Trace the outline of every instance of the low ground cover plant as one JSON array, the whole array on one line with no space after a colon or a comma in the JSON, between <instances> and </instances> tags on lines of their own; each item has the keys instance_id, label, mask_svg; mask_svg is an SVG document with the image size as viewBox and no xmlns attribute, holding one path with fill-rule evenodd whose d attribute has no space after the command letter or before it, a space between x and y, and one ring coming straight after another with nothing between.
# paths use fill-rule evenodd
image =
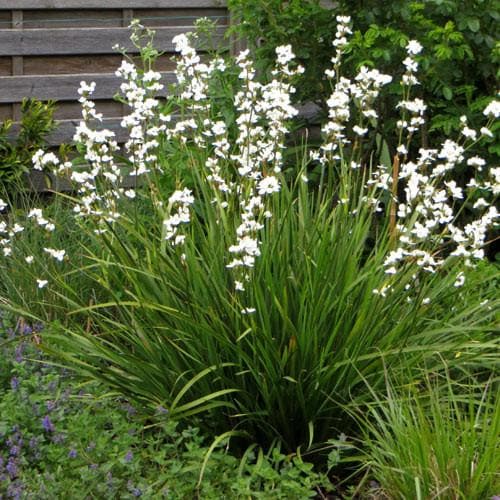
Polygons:
<instances>
[{"instance_id":1,"label":"low ground cover plant","mask_svg":"<svg viewBox=\"0 0 500 500\"><path fill-rule=\"evenodd\" d=\"M329 489L328 479L312 470L312 466L297 458L286 457L277 447L267 455L250 452L244 461L229 454L222 444L213 451L204 471L204 481L199 483L200 470L211 442L194 427L180 427L160 412L154 426L149 428L135 408L126 401L106 391L102 386L79 379L66 370L52 365L53 361L42 353L32 339L43 335L44 328L41 324L30 325L23 321L13 322L4 317L0 326L0 493L3 498L22 498L53 499L71 494L71 498L187 498L197 494L200 498L311 498L321 489Z\"/></svg>"},{"instance_id":2,"label":"low ground cover plant","mask_svg":"<svg viewBox=\"0 0 500 500\"><path fill-rule=\"evenodd\" d=\"M418 86L418 57L423 47L413 39L406 44L396 154L388 163L366 162L364 140L380 118L375 102L381 90L393 77L363 66L350 80L340 72L351 28L349 18L339 16L331 68L326 72L331 91L321 147L314 149L295 147L295 161L290 163L288 133L297 111L292 105L295 78L302 73L290 46L278 46L271 81L259 81L248 50L231 62L218 58L202 63L191 38L182 34L173 40L179 55L176 86L165 104L155 98L162 76L151 69L156 54L147 33L137 26L132 39L141 47L143 67L126 58L116 73L122 77L121 93L131 112L121 122L130 134L122 154L112 132L102 128L91 97L95 84L81 82L82 120L74 137L83 158L69 163L40 150L33 158L35 169L50 169L74 181L76 197L65 196L65 213L82 234L71 249L56 239L58 214L31 207L25 220L3 221L1 274L11 276L3 307L33 317L58 319L42 337L41 347L83 374L104 383L153 418L162 407L173 421L188 422L195 418L204 432L214 437L214 447L230 438L236 450L256 444L267 450L278 444L288 454L315 458L330 453L331 467L347 475L354 472L334 457L342 450L352 450L364 427L351 408L368 407L387 390L387 371L402 387L421 378L422 369L437 376L446 369L453 377L468 373L488 377L495 371L498 267L474 267L495 236L500 168L483 168L486 160L467 151L489 135L500 108L494 99L483 109L484 126L476 132L463 116L459 138L415 151L411 141L424 120L426 104L412 94ZM461 186L454 172L464 164L478 172ZM119 159L137 179L136 188L122 188L123 173ZM15 280L18 264L24 263L32 282ZM31 247L32 225L49 238Z\"/></svg>"}]
</instances>

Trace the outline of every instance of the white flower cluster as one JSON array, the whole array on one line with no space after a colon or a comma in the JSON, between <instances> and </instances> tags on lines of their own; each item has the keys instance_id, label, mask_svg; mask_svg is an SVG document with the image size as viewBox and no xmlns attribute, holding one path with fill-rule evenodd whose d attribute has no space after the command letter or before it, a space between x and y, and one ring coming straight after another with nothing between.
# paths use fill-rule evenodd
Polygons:
<instances>
[{"instance_id":1,"label":"white flower cluster","mask_svg":"<svg viewBox=\"0 0 500 500\"><path fill-rule=\"evenodd\" d=\"M359 122L351 128L355 136L361 138L368 133L368 125L375 125L378 116L377 112L373 107L382 87L390 83L393 78L389 75L383 74L375 69L370 70L363 65L353 82L345 77L340 76L340 67L342 55L347 43L347 35L351 34L350 23L350 17L344 16L338 16L336 37L333 44L336 48L336 53L332 60L334 67L324 72L331 81L335 80L332 93L327 101L328 109L328 121L322 126L322 132L325 138L324 142L320 148L320 152L312 152L311 157L323 164L341 159L341 150L350 143L345 131L352 114L351 103L359 110ZM353 161L353 169L360 166Z\"/></svg>"},{"instance_id":2,"label":"white flower cluster","mask_svg":"<svg viewBox=\"0 0 500 500\"><path fill-rule=\"evenodd\" d=\"M420 149L417 159L413 161L408 158L408 148L404 145L398 146L398 154L403 155L398 180L404 187L404 199L392 201L397 204L397 248L390 252L385 261L386 273L390 275L397 274L399 268L409 263L415 264L425 272L434 273L450 259L459 258L464 260L465 265L472 265L472 259L483 259L488 230L498 222L500 216L494 203L500 191L500 176L497 167L487 171L488 178L480 182L473 177L466 186L468 193L450 177L456 167L464 163L482 172L486 162L482 158L475 156L465 160L466 150L481 135L488 135L489 128L483 127L480 133L468 127L465 115L461 120L461 135L464 142L446 139L439 149ZM405 119L398 126L408 132L408 142L413 132L424 122L423 115L425 104L419 99L406 99L399 104L400 109L413 115L409 123ZM476 212L483 210L476 218L462 227L458 226L456 206L461 206L471 194L489 192L493 201L490 205L482 196L471 206ZM404 62L408 74L413 75L418 66L411 56L420 53L421 45L411 40L407 47L408 57ZM465 279L462 272L455 281L455 287L461 286ZM493 106L484 110L484 115L494 119ZM414 79L403 78L403 84L409 87L415 83ZM377 188L388 189L383 183L378 183ZM373 293L382 293L378 290Z\"/></svg>"},{"instance_id":3,"label":"white flower cluster","mask_svg":"<svg viewBox=\"0 0 500 500\"><path fill-rule=\"evenodd\" d=\"M158 111L159 102L155 95L164 88L160 82L161 74L151 70L147 71L140 75L135 65L124 59L115 74L123 79L120 89L130 110L129 114L122 119L121 126L128 130L128 139L124 146L129 160L134 167L130 175L139 176L149 172L151 167L156 167L157 156L156 152L159 145L157 138L160 133L166 130L166 126L162 121L158 122Z\"/></svg>"},{"instance_id":4,"label":"white flower cluster","mask_svg":"<svg viewBox=\"0 0 500 500\"><path fill-rule=\"evenodd\" d=\"M258 232L263 228L263 221L271 216L265 205L265 197L281 190L278 175L281 171L285 136L288 131L287 122L299 112L291 105L291 96L295 90L289 81L290 78L303 72L303 68L289 66L295 57L290 45L276 48L277 60L272 81L265 85L255 82L255 69L248 57L249 51L242 51L236 60L240 70L239 78L243 83L243 89L235 95L235 105L238 115L236 122L238 126L238 136L236 140L237 151L230 156L236 164L240 179L235 193L239 196L241 209L241 223L237 229L237 242L228 249L234 257L226 267L239 269L235 283L236 290L241 291L245 289L244 283L250 279L249 271L254 265L256 257L260 255Z\"/></svg>"},{"instance_id":5,"label":"white flower cluster","mask_svg":"<svg viewBox=\"0 0 500 500\"><path fill-rule=\"evenodd\" d=\"M408 96L398 103L397 107L403 109L403 114L402 119L397 122L397 127L410 135L415 132L423 125L425 121L423 117L427 107L421 99L417 98L410 100ZM407 56L403 62L406 70L402 78L402 82L403 86L409 89L411 86L419 84L416 74L418 67L418 63L415 58L422 50L420 43L414 40L410 40L406 46Z\"/></svg>"},{"instance_id":6,"label":"white flower cluster","mask_svg":"<svg viewBox=\"0 0 500 500\"><path fill-rule=\"evenodd\" d=\"M61 173L69 169L71 169L72 165L69 161L61 163L58 157L52 152L45 153L41 148L35 152L32 158L32 163L35 170L43 171L46 167L51 167L51 170L55 170L56 172Z\"/></svg>"},{"instance_id":7,"label":"white flower cluster","mask_svg":"<svg viewBox=\"0 0 500 500\"><path fill-rule=\"evenodd\" d=\"M83 171L71 170L70 179L77 184L80 195L80 202L74 206L74 212L80 216L86 216L91 215L111 221L116 218L115 199L119 196L117 186L122 182L122 176L119 168L115 161L115 155L119 148L113 132L107 129L94 129L93 123L101 124L102 120L102 114L96 112L94 103L90 98L95 89L95 83L88 84L82 81L79 90L80 97L79 101L82 107L82 119L77 127L74 137L74 142L84 145L84 158L89 166ZM106 185L108 189L100 189L100 184Z\"/></svg>"},{"instance_id":8,"label":"white flower cluster","mask_svg":"<svg viewBox=\"0 0 500 500\"><path fill-rule=\"evenodd\" d=\"M194 198L191 191L189 189L175 190L169 198L169 202L167 210L169 214L163 221L164 231L163 238L168 241L174 246L177 246L183 244L185 240L185 235L180 233L180 225L190 223L190 212L189 208L194 202Z\"/></svg>"},{"instance_id":9,"label":"white flower cluster","mask_svg":"<svg viewBox=\"0 0 500 500\"><path fill-rule=\"evenodd\" d=\"M0 220L0 246L3 256L7 257L11 255L13 250L12 246L15 235L24 231L24 227L16 223L11 227L9 227L6 221ZM4 211L8 206L8 205L4 200L0 199L0 213Z\"/></svg>"}]
</instances>

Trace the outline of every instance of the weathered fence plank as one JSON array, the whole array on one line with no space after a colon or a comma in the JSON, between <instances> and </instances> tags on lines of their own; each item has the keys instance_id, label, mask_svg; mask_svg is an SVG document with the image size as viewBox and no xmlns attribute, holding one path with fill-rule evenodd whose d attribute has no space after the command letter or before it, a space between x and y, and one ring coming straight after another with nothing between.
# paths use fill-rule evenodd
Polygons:
<instances>
[{"instance_id":1,"label":"weathered fence plank","mask_svg":"<svg viewBox=\"0 0 500 500\"><path fill-rule=\"evenodd\" d=\"M96 82L96 88L92 99L112 99L119 90L120 84L122 80L113 74L96 74L90 73L88 74L33 76L0 77L0 103L15 103L20 102L25 98L35 98L39 100L53 100L70 101L77 100L79 97L77 90L81 81L92 82ZM175 76L173 72L162 72L162 83L166 86L175 81ZM158 93L159 96L165 96L167 91L167 87Z\"/></svg>"},{"instance_id":2,"label":"weathered fence plank","mask_svg":"<svg viewBox=\"0 0 500 500\"><path fill-rule=\"evenodd\" d=\"M211 41L219 47L231 45L222 38L230 20L226 0L0 0L0 121L11 119L18 123L21 118L20 105L23 98L58 101L55 116L60 126L49 139L50 145L71 142L80 114L77 90L82 80L96 82L96 90L93 96L97 109L107 117L104 125L115 131L120 142L126 139L125 133L119 126L120 116L128 112L126 106L112 100L119 90L120 81L114 74L123 56L112 48L116 45L123 47L135 58L139 50L130 42L130 31L127 27L133 18L139 18L144 25L153 27L156 33L154 41L155 47L163 53L155 63L154 70L162 72L165 87L174 81L172 54L174 49L172 38L179 34L194 30L195 21L203 16L216 21L218 27ZM166 96L167 87L158 97ZM20 126L16 122L13 132Z\"/></svg>"},{"instance_id":3,"label":"weathered fence plank","mask_svg":"<svg viewBox=\"0 0 500 500\"><path fill-rule=\"evenodd\" d=\"M105 9L128 8L195 8L226 7L226 0L86 0L83 3L82 0L0 0L0 10L25 9L87 9L98 8Z\"/></svg>"},{"instance_id":4,"label":"weathered fence plank","mask_svg":"<svg viewBox=\"0 0 500 500\"><path fill-rule=\"evenodd\" d=\"M24 30L10 29L0 29L0 56L55 55L82 54L107 54L113 52L113 46L117 44L124 48L130 53L137 53L138 49L133 45L130 39L130 30L126 28L67 28L63 29L28 29ZM154 40L156 49L166 51L173 51L172 37L192 30L192 26L170 26L155 28L156 34ZM214 36L214 42L222 42L225 27L218 27Z\"/></svg>"}]
</instances>

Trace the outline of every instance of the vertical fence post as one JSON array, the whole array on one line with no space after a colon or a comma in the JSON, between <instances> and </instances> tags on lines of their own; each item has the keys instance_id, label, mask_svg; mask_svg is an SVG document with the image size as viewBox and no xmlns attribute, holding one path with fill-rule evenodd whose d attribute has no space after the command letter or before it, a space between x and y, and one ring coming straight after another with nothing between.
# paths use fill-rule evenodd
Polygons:
<instances>
[{"instance_id":1,"label":"vertical fence post","mask_svg":"<svg viewBox=\"0 0 500 500\"><path fill-rule=\"evenodd\" d=\"M18 76L23 75L24 71L23 58L22 56L12 56L12 76ZM11 16L12 16L12 20L11 24L13 29L23 29L23 10L13 10ZM14 121L21 121L21 105L18 103L12 103L12 116Z\"/></svg>"}]
</instances>

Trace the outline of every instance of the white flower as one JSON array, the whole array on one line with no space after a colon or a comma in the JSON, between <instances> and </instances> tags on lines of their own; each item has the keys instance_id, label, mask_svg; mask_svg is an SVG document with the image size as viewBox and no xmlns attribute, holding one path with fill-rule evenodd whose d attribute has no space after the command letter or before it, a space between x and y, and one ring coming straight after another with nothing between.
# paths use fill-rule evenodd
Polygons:
<instances>
[{"instance_id":1,"label":"white flower","mask_svg":"<svg viewBox=\"0 0 500 500\"><path fill-rule=\"evenodd\" d=\"M6 202L4 202L1 198L0 201L0 212L1 212L8 206Z\"/></svg>"},{"instance_id":2,"label":"white flower","mask_svg":"<svg viewBox=\"0 0 500 500\"><path fill-rule=\"evenodd\" d=\"M456 280L454 284L454 287L462 287L465 282L465 277L463 272L460 272L457 276Z\"/></svg>"},{"instance_id":3,"label":"white flower","mask_svg":"<svg viewBox=\"0 0 500 500\"><path fill-rule=\"evenodd\" d=\"M247 307L241 310L242 315L243 314L251 314L256 312L256 310L255 308Z\"/></svg>"},{"instance_id":4,"label":"white flower","mask_svg":"<svg viewBox=\"0 0 500 500\"><path fill-rule=\"evenodd\" d=\"M491 138L495 135L486 127L482 127L480 130L480 133L484 136L486 136Z\"/></svg>"},{"instance_id":5,"label":"white flower","mask_svg":"<svg viewBox=\"0 0 500 500\"><path fill-rule=\"evenodd\" d=\"M479 170L481 170L481 167L485 165L486 163L484 159L477 156L476 156L469 158L467 161L467 165L471 166L478 167Z\"/></svg>"},{"instance_id":6,"label":"white flower","mask_svg":"<svg viewBox=\"0 0 500 500\"><path fill-rule=\"evenodd\" d=\"M62 262L66 253L65 250L57 250L50 248L44 248L44 251L60 262Z\"/></svg>"},{"instance_id":7,"label":"white flower","mask_svg":"<svg viewBox=\"0 0 500 500\"><path fill-rule=\"evenodd\" d=\"M39 289L41 289L45 287L48 283L48 281L46 280L37 279L37 285Z\"/></svg>"},{"instance_id":8,"label":"white flower","mask_svg":"<svg viewBox=\"0 0 500 500\"><path fill-rule=\"evenodd\" d=\"M360 136L364 136L368 131L368 128L362 128L357 125L356 124L353 128L353 132L358 135Z\"/></svg>"},{"instance_id":9,"label":"white flower","mask_svg":"<svg viewBox=\"0 0 500 500\"><path fill-rule=\"evenodd\" d=\"M483 113L486 116L490 118L498 118L500 115L500 101L495 100L491 102L490 102L484 110Z\"/></svg>"},{"instance_id":10,"label":"white flower","mask_svg":"<svg viewBox=\"0 0 500 500\"><path fill-rule=\"evenodd\" d=\"M275 51L277 56L277 60L278 64L283 65L283 66L295 58L291 45L282 45L284 46L280 46L276 47Z\"/></svg>"},{"instance_id":11,"label":"white flower","mask_svg":"<svg viewBox=\"0 0 500 500\"><path fill-rule=\"evenodd\" d=\"M406 46L406 49L408 53L412 55L416 55L420 53L421 52L423 47L422 46L418 41L414 40L410 40Z\"/></svg>"},{"instance_id":12,"label":"white flower","mask_svg":"<svg viewBox=\"0 0 500 500\"><path fill-rule=\"evenodd\" d=\"M87 94L91 94L95 91L96 83L94 82L90 82L92 83L88 84L84 81L80 81L80 86L78 90L78 94L81 95Z\"/></svg>"},{"instance_id":13,"label":"white flower","mask_svg":"<svg viewBox=\"0 0 500 500\"><path fill-rule=\"evenodd\" d=\"M26 263L30 264L34 261L34 257L32 256L27 256L25 259Z\"/></svg>"},{"instance_id":14,"label":"white flower","mask_svg":"<svg viewBox=\"0 0 500 500\"><path fill-rule=\"evenodd\" d=\"M271 194L280 190L280 186L279 182L277 178L273 176L267 176L262 179L258 184L258 194L262 196L262 195Z\"/></svg>"}]
</instances>

